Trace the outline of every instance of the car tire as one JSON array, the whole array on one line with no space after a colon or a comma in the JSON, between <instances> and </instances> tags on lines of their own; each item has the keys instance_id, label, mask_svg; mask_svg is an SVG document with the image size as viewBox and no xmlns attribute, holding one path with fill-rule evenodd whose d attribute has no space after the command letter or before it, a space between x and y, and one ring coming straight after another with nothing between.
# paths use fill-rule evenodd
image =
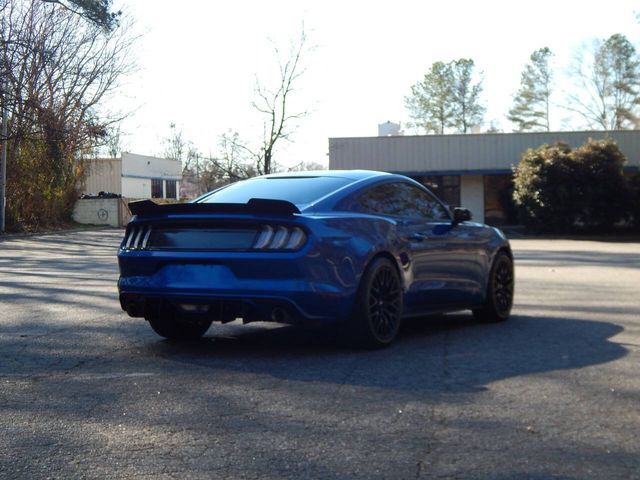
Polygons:
<instances>
[{"instance_id":1,"label":"car tire","mask_svg":"<svg viewBox=\"0 0 640 480\"><path fill-rule=\"evenodd\" d=\"M358 346L372 349L385 347L394 340L400 328L403 305L403 295L401 281L396 267L389 259L382 257L377 257L367 268L361 279L356 298L355 306L350 325L352 340Z\"/></svg>"},{"instance_id":2,"label":"car tire","mask_svg":"<svg viewBox=\"0 0 640 480\"><path fill-rule=\"evenodd\" d=\"M153 330L159 335L167 339L174 340L192 340L200 338L210 327L212 320L198 319L190 320L186 320L167 312L168 313L156 314L147 319Z\"/></svg>"},{"instance_id":3,"label":"car tire","mask_svg":"<svg viewBox=\"0 0 640 480\"><path fill-rule=\"evenodd\" d=\"M488 281L485 304L481 308L472 310L475 319L481 322L495 322L504 321L509 318L513 303L514 291L514 266L511 258L506 252L499 252L495 258L490 273Z\"/></svg>"}]
</instances>

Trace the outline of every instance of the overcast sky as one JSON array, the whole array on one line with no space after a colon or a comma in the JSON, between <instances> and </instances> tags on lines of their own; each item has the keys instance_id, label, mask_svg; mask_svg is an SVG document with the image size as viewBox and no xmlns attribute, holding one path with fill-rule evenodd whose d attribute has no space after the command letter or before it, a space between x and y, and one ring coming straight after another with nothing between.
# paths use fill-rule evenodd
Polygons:
<instances>
[{"instance_id":1,"label":"overcast sky","mask_svg":"<svg viewBox=\"0 0 640 480\"><path fill-rule=\"evenodd\" d=\"M504 118L518 85L522 69L533 51L546 45L555 53L554 64L557 78L562 76L576 48L616 33L623 33L638 47L640 43L640 27L635 16L640 4L625 0L603 0L469 1L279 1L130 0L117 4L136 20L136 29L143 34L136 47L139 72L126 80L115 107L136 112L123 123L125 150L141 154L160 155L172 121L205 155L216 154L218 136L229 130L237 131L249 144L256 144L262 133L262 119L251 107L256 76L267 85L278 71L274 45L286 53L290 42L298 40L303 23L312 50L302 58L306 71L292 97L292 109L311 111L301 122L290 143L281 143L276 153L276 162L292 166L302 161L327 163L328 137L376 136L378 124L386 121L405 122L408 118L403 100L414 83L422 78L433 62L472 57L484 79L483 101L487 105L486 126L493 121L506 132L512 128ZM560 130L564 112L556 111L551 128Z\"/></svg>"}]
</instances>

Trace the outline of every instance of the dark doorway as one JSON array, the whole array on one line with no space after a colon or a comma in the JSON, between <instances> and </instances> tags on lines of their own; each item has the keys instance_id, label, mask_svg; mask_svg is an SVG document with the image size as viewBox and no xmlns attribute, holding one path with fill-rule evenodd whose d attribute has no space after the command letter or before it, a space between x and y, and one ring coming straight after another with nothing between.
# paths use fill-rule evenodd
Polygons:
<instances>
[{"instance_id":1,"label":"dark doorway","mask_svg":"<svg viewBox=\"0 0 640 480\"><path fill-rule=\"evenodd\" d=\"M517 211L513 198L513 177L509 174L498 174L496 175L484 175L484 182L485 223L495 226L510 225L518 224Z\"/></svg>"}]
</instances>

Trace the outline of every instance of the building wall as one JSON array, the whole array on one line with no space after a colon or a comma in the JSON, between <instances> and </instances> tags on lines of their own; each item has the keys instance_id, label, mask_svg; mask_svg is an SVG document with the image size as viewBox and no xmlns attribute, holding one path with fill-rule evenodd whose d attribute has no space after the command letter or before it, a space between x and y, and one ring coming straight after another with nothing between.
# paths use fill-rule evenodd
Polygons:
<instances>
[{"instance_id":1,"label":"building wall","mask_svg":"<svg viewBox=\"0 0 640 480\"><path fill-rule=\"evenodd\" d=\"M139 155L126 152L122 154L122 182L123 196L131 198L152 198L152 179L162 180L162 198L167 198L167 181L176 181L176 195L179 196L180 188L180 182L182 178L182 166L181 161L149 156Z\"/></svg>"},{"instance_id":2,"label":"building wall","mask_svg":"<svg viewBox=\"0 0 640 480\"><path fill-rule=\"evenodd\" d=\"M182 176L182 163L178 160L166 159L157 157L140 155L124 152L122 155L122 176L127 177L160 178L177 180L181 180Z\"/></svg>"},{"instance_id":3,"label":"building wall","mask_svg":"<svg viewBox=\"0 0 640 480\"><path fill-rule=\"evenodd\" d=\"M460 194L460 204L471 211L473 220L484 224L484 177L481 175L465 175L461 177Z\"/></svg>"},{"instance_id":4,"label":"building wall","mask_svg":"<svg viewBox=\"0 0 640 480\"><path fill-rule=\"evenodd\" d=\"M122 185L122 193L123 197L132 198L151 198L151 178L138 178L122 177L121 181Z\"/></svg>"},{"instance_id":5,"label":"building wall","mask_svg":"<svg viewBox=\"0 0 640 480\"><path fill-rule=\"evenodd\" d=\"M529 148L536 147L546 143L564 142L575 148L583 144L590 138L596 139L613 138L627 158L629 166L640 166L640 131L586 131L582 132L557 132L490 134L438 135L352 138L329 138L329 169L364 169L399 172L423 173L468 172L472 173L508 171L519 162L522 153Z\"/></svg>"},{"instance_id":6,"label":"building wall","mask_svg":"<svg viewBox=\"0 0 640 480\"><path fill-rule=\"evenodd\" d=\"M85 171L85 176L84 181L81 186L81 193L96 194L102 191L122 194L122 186L120 181L122 170L122 163L120 158L111 158L109 159L91 159L83 160L83 164Z\"/></svg>"},{"instance_id":7,"label":"building wall","mask_svg":"<svg viewBox=\"0 0 640 480\"><path fill-rule=\"evenodd\" d=\"M73 212L72 217L74 221L81 224L98 225L103 225L115 227L120 226L119 215L119 207L122 200L118 198L106 198L104 199L81 199L76 201Z\"/></svg>"}]
</instances>

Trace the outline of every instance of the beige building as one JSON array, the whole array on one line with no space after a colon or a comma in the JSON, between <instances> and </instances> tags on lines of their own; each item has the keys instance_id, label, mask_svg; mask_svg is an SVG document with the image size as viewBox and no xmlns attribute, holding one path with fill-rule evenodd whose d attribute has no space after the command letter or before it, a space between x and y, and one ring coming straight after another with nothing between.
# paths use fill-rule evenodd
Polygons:
<instances>
[{"instance_id":1,"label":"beige building","mask_svg":"<svg viewBox=\"0 0 640 480\"><path fill-rule=\"evenodd\" d=\"M589 139L612 138L628 159L627 170L632 171L640 169L640 131L583 131L579 132L511 133L405 136L390 136L329 139L329 169L366 169L399 173L409 176L426 185L449 205L468 207L472 212L475 220L495 225L503 225L515 222L511 191L512 170L525 150L545 144L564 142L574 148L583 144Z\"/></svg>"},{"instance_id":2,"label":"beige building","mask_svg":"<svg viewBox=\"0 0 640 480\"><path fill-rule=\"evenodd\" d=\"M162 198L179 199L180 185L182 177L182 166L180 161L149 156L134 154L124 152L120 158L92 159L84 160L85 178L82 186L81 193L94 194L101 192L112 192L128 198Z\"/></svg>"}]
</instances>

